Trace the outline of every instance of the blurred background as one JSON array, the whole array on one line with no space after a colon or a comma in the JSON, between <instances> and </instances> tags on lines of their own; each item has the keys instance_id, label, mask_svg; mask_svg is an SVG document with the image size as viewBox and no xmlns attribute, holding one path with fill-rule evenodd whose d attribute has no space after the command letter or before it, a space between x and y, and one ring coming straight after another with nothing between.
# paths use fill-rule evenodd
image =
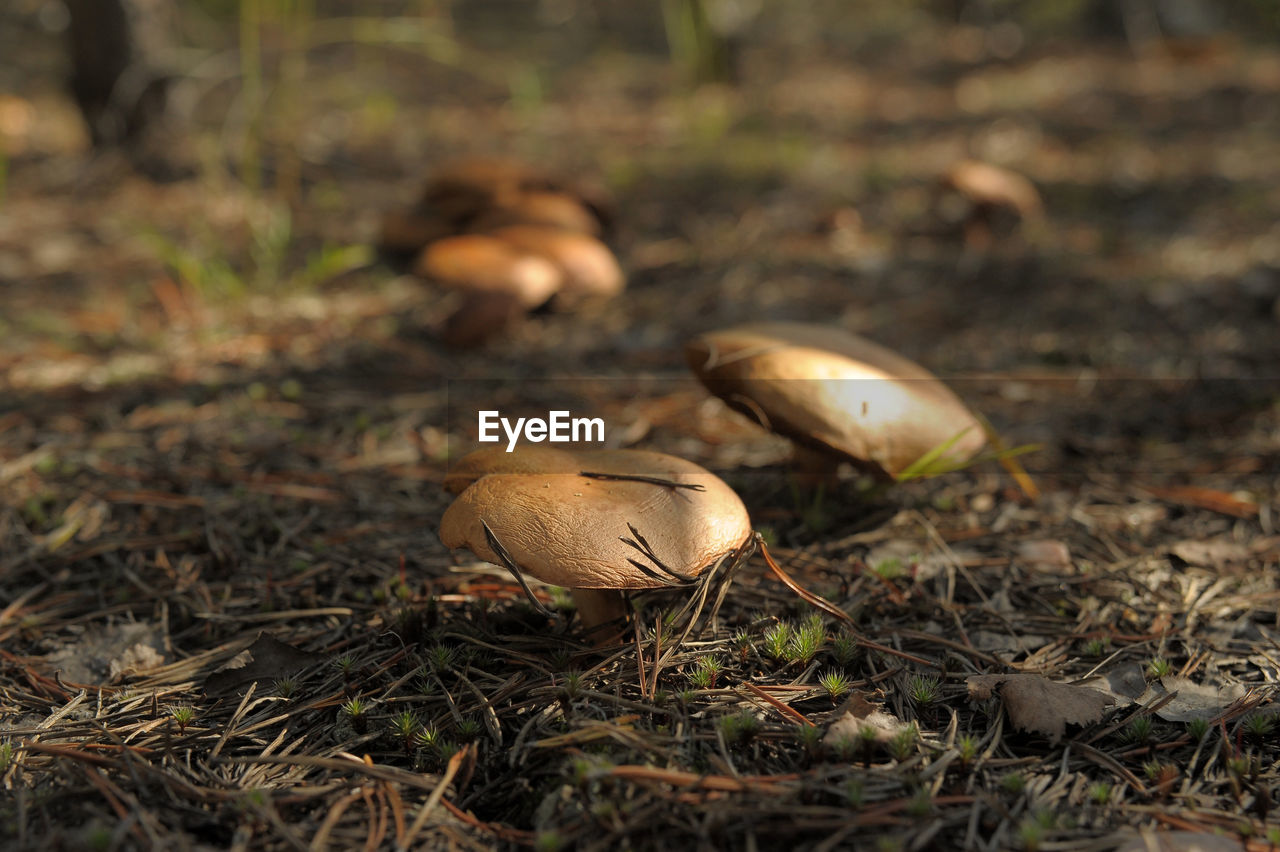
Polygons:
<instances>
[{"instance_id":1,"label":"blurred background","mask_svg":"<svg viewBox=\"0 0 1280 852\"><path fill-rule=\"evenodd\" d=\"M0 13L0 376L14 409L56 393L124 393L123 409L177 388L193 406L231 388L286 402L302 394L367 415L372 387L384 395L435 388L443 380L683 372L679 346L694 331L756 319L828 320L872 337L944 375L976 381L963 393L1024 440L1178 440L1259 415L1271 424L1280 288L1280 7L1272 0L1075 0L781 3L770 0L580 0L344 3L318 0L97 3L13 0ZM539 316L477 351L451 351L438 334L458 298L381 264L373 249L384 214L411 205L433 168L472 155L497 155L598 182L614 197L616 227L609 240L630 281L618 299ZM978 160L1031 193L1032 202L983 201L958 184L954 168ZM437 403L415 398L421 426L446 432ZM1099 404L1099 386L1131 402Z\"/></svg>"}]
</instances>

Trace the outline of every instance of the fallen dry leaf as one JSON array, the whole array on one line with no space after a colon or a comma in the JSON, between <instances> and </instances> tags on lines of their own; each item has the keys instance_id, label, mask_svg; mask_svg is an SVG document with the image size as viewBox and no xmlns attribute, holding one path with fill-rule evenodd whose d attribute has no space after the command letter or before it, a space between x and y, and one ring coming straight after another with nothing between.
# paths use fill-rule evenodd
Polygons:
<instances>
[{"instance_id":1,"label":"fallen dry leaf","mask_svg":"<svg viewBox=\"0 0 1280 852\"><path fill-rule=\"evenodd\" d=\"M258 680L275 680L292 675L309 665L319 661L321 656L303 651L263 633L255 640L253 644L207 678L204 689L207 694L222 694L234 692Z\"/></svg>"},{"instance_id":2,"label":"fallen dry leaf","mask_svg":"<svg viewBox=\"0 0 1280 852\"><path fill-rule=\"evenodd\" d=\"M971 676L967 681L971 697L985 699L995 694L999 695L1012 723L1020 730L1045 734L1055 743L1061 739L1067 723L1081 725L1093 723L1101 718L1107 706L1113 703L1113 697L1099 690L1079 685L1056 683L1036 674Z\"/></svg>"},{"instance_id":3,"label":"fallen dry leaf","mask_svg":"<svg viewBox=\"0 0 1280 852\"><path fill-rule=\"evenodd\" d=\"M909 726L891 714L884 712L860 695L856 695L845 704L846 710L842 716L830 725L824 738L824 744L830 748L837 749L843 744L850 742L859 742L864 735L864 731L873 732L875 741L881 743L887 742Z\"/></svg>"},{"instance_id":4,"label":"fallen dry leaf","mask_svg":"<svg viewBox=\"0 0 1280 852\"><path fill-rule=\"evenodd\" d=\"M111 681L115 681L122 676L144 674L165 665L165 657L151 645L146 642L139 642L128 648L119 658L110 661L109 670Z\"/></svg>"},{"instance_id":5,"label":"fallen dry leaf","mask_svg":"<svg viewBox=\"0 0 1280 852\"><path fill-rule=\"evenodd\" d=\"M157 649L163 645L158 626L147 623L126 623L122 624L89 627L78 639L44 658L51 671L59 671L69 683L98 684L115 682L121 675L140 674L164 664L163 656Z\"/></svg>"},{"instance_id":6,"label":"fallen dry leaf","mask_svg":"<svg viewBox=\"0 0 1280 852\"><path fill-rule=\"evenodd\" d=\"M1246 689L1240 684L1225 684L1218 686L1207 684L1198 684L1185 677L1175 676L1166 676L1157 683L1152 683L1140 700L1144 704L1176 691L1176 696L1154 712L1165 721L1187 722L1196 719L1210 720L1218 716L1234 703L1245 695Z\"/></svg>"},{"instance_id":7,"label":"fallen dry leaf","mask_svg":"<svg viewBox=\"0 0 1280 852\"><path fill-rule=\"evenodd\" d=\"M1224 538L1218 538L1204 541L1190 540L1179 541L1168 548L1170 554L1192 566L1219 569L1228 564L1246 561L1250 554L1249 548Z\"/></svg>"}]
</instances>

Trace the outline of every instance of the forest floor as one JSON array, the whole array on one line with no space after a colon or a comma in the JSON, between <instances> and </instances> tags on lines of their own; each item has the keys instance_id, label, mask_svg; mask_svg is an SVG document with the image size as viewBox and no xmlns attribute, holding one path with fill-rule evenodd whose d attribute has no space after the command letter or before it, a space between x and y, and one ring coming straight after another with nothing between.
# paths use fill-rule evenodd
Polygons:
<instances>
[{"instance_id":1,"label":"forest floor","mask_svg":"<svg viewBox=\"0 0 1280 852\"><path fill-rule=\"evenodd\" d=\"M0 828L20 848L644 848L1111 849L1156 832L1213 832L1222 848L1279 848L1280 463L1280 51L1232 41L1178 56L1103 41L984 42L983 31L925 21L895 34L891 51L759 46L745 52L741 85L679 94L664 57L603 49L557 64L481 46L442 58L429 28L415 46L325 41L283 66L256 123L238 95L241 66L216 55L192 79L196 178L156 184L111 155L91 158L45 42L0 111L9 156L0 219ZM851 617L837 620L800 601L756 557L738 572L717 618L677 645L661 626L679 599L649 595L625 645L590 649L559 592L538 587L556 615L539 615L504 571L447 550L437 539L447 465L475 436L457 401L486 395L513 408L568 407L606 419L611 444L671 451L716 471L737 489L786 573ZM873 491L851 476L823 499L797 498L787 473L787 446L713 401L685 372L681 345L697 332L763 318L833 322L897 350L945 378L1021 455L1037 499L995 462ZM454 298L376 263L369 249L382 213L411 202L431 164L474 153L503 154L602 180L619 200L614 246L630 278L622 297L575 312L544 312L480 350L449 351L435 335ZM936 176L969 155L1027 174L1042 192L1047 218L977 248L938 222Z\"/></svg>"}]
</instances>

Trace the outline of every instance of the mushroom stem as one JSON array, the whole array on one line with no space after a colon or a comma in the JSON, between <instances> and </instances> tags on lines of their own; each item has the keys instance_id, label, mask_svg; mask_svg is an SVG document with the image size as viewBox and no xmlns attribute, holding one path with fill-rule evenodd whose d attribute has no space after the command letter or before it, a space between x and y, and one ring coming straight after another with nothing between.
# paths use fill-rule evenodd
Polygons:
<instances>
[{"instance_id":1,"label":"mushroom stem","mask_svg":"<svg viewBox=\"0 0 1280 852\"><path fill-rule=\"evenodd\" d=\"M620 591L609 589L593 589L578 588L570 590L586 635L598 647L611 641L624 622L629 610L625 596Z\"/></svg>"}]
</instances>

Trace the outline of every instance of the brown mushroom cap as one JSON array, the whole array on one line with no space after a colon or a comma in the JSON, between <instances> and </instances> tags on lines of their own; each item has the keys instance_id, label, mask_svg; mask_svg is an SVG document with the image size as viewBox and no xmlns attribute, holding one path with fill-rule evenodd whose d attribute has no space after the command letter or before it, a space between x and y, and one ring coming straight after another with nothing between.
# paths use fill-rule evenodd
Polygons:
<instances>
[{"instance_id":1,"label":"brown mushroom cap","mask_svg":"<svg viewBox=\"0 0 1280 852\"><path fill-rule=\"evenodd\" d=\"M441 216L461 225L492 210L507 211L507 217L523 213L524 218L508 218L498 224L545 220L551 216L551 223L595 234L608 227L611 220L613 203L607 191L595 183L553 175L516 161L497 158L475 158L443 164L429 179L415 208L420 213ZM486 227L495 223L477 224L472 227Z\"/></svg>"},{"instance_id":2,"label":"brown mushroom cap","mask_svg":"<svg viewBox=\"0 0 1280 852\"><path fill-rule=\"evenodd\" d=\"M540 473L577 473L584 469L582 465L587 453L578 453L546 446L520 445L516 451L508 453L503 445L495 445L470 452L452 465L443 482L446 491L457 494L485 475L496 473L509 474Z\"/></svg>"},{"instance_id":3,"label":"brown mushroom cap","mask_svg":"<svg viewBox=\"0 0 1280 852\"><path fill-rule=\"evenodd\" d=\"M985 432L971 412L946 386L922 367L874 343L838 328L814 324L777 322L746 325L700 335L686 346L686 360L703 383L734 409L806 447L838 455L881 475L895 476L930 451L955 439L943 458L958 462L972 457L985 443Z\"/></svg>"},{"instance_id":4,"label":"brown mushroom cap","mask_svg":"<svg viewBox=\"0 0 1280 852\"><path fill-rule=\"evenodd\" d=\"M686 575L697 575L743 544L751 532L749 517L740 499L722 480L694 463L659 453L624 450L580 452L536 449L523 459L528 447L507 455L507 463L488 450L475 464L464 458L458 466L470 465L475 471L494 470L468 484L444 514L439 537L450 548L466 547L483 560L501 564L488 543L481 522L485 522L521 569L545 582L570 588L605 589L643 589L665 585L628 561L647 562L641 553L620 540L634 537L627 526L632 524L667 567ZM702 491L636 480L593 479L579 474L583 471L660 478L678 483L702 485ZM503 472L532 468L550 471Z\"/></svg>"},{"instance_id":5,"label":"brown mushroom cap","mask_svg":"<svg viewBox=\"0 0 1280 852\"><path fill-rule=\"evenodd\" d=\"M489 235L470 234L444 238L433 242L424 249L415 265L415 272L449 288L469 291L509 293L516 296L523 307L532 308L545 303L562 285L563 276L559 269L548 260L520 249L508 242Z\"/></svg>"},{"instance_id":6,"label":"brown mushroom cap","mask_svg":"<svg viewBox=\"0 0 1280 852\"><path fill-rule=\"evenodd\" d=\"M973 204L1010 208L1026 219L1038 218L1043 213L1043 205L1039 194L1034 185L1025 177L1009 170L975 160L963 160L953 165L943 178L945 184L963 195Z\"/></svg>"},{"instance_id":7,"label":"brown mushroom cap","mask_svg":"<svg viewBox=\"0 0 1280 852\"><path fill-rule=\"evenodd\" d=\"M542 225L513 225L490 230L490 234L507 241L523 250L540 256L554 263L564 274L564 293L611 296L621 292L625 285L625 277L614 255L604 243L589 234Z\"/></svg>"},{"instance_id":8,"label":"brown mushroom cap","mask_svg":"<svg viewBox=\"0 0 1280 852\"><path fill-rule=\"evenodd\" d=\"M558 228L597 236L602 232L601 223L594 213L575 197L566 193L551 191L525 191L506 197L496 199L470 223L471 229L480 231L513 225L539 225Z\"/></svg>"}]
</instances>

